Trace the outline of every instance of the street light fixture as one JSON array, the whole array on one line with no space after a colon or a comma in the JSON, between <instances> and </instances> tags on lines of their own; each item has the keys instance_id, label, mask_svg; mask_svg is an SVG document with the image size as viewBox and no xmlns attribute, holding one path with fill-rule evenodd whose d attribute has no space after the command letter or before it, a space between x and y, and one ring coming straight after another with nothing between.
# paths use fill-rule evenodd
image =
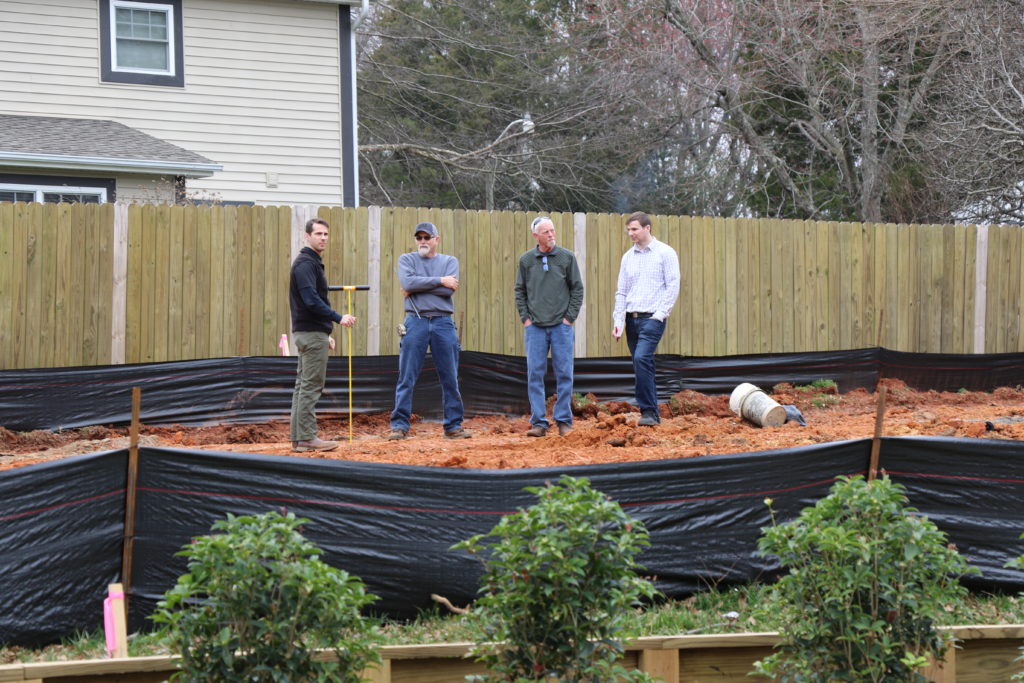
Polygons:
<instances>
[{"instance_id":1,"label":"street light fixture","mask_svg":"<svg viewBox=\"0 0 1024 683\"><path fill-rule=\"evenodd\" d=\"M494 187L496 179L497 161L493 151L510 133L515 126L521 126L521 134L529 134L534 131L535 125L529 112L525 112L522 118L516 119L509 123L490 145L484 148L489 153L489 173L486 183L485 210L494 210Z\"/></svg>"}]
</instances>

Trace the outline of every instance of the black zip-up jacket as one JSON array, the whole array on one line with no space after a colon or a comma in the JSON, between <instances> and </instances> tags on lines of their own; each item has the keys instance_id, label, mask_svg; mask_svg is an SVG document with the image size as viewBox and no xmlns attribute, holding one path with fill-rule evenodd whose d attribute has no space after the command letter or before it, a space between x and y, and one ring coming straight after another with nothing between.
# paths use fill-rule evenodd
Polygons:
<instances>
[{"instance_id":1,"label":"black zip-up jacket","mask_svg":"<svg viewBox=\"0 0 1024 683\"><path fill-rule=\"evenodd\" d=\"M310 331L320 331L331 333L334 323L340 323L342 317L330 307L328 300L328 286L324 265L320 256L315 250L307 246L300 251L291 268L289 299L293 332Z\"/></svg>"}]
</instances>

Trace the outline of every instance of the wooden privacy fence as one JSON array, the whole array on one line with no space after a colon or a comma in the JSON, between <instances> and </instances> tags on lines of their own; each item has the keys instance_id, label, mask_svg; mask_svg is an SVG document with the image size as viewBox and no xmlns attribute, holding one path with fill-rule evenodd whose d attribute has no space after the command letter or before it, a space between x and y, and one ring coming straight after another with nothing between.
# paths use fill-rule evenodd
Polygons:
<instances>
[{"instance_id":1,"label":"wooden privacy fence","mask_svg":"<svg viewBox=\"0 0 1024 683\"><path fill-rule=\"evenodd\" d=\"M353 293L353 355L397 354L396 324L401 321L403 301L394 270L398 255L414 249L413 227L422 220L434 221L441 233L440 251L459 257L462 283L456 295L456 320L465 350L522 355L521 327L514 303L513 286L518 255L535 244L528 229L533 213L397 208L73 205L0 203L0 369L129 363L249 355L277 355L280 334L290 333L287 290L290 262L302 244L302 228L309 217L322 216L333 226L325 260L330 284L369 284L371 291ZM697 356L832 350L880 346L911 352L988 353L1024 351L1019 301L1024 288L1021 228L1014 226L905 225L654 216L654 234L678 250L682 274L681 291L659 352ZM553 214L559 243L577 254L586 284L585 304L577 325L577 355L592 357L626 355L625 343L610 338L611 320L619 261L628 244L621 214ZM332 293L335 309L347 311L347 294ZM347 335L339 335L337 354L347 354Z\"/></svg>"}]
</instances>

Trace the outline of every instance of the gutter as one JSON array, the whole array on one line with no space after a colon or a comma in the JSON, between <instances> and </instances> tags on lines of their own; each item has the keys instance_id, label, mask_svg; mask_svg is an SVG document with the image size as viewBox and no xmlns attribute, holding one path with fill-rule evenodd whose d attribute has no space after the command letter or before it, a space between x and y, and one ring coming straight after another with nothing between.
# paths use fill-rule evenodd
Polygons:
<instances>
[{"instance_id":1,"label":"gutter","mask_svg":"<svg viewBox=\"0 0 1024 683\"><path fill-rule=\"evenodd\" d=\"M192 178L208 177L223 169L223 165L214 163L162 161L158 160L93 157L5 152L0 151L0 166L15 166L19 167L87 171L125 172L158 175L162 174Z\"/></svg>"},{"instance_id":2,"label":"gutter","mask_svg":"<svg viewBox=\"0 0 1024 683\"><path fill-rule=\"evenodd\" d=\"M352 30L357 29L369 11L369 0L305 0L311 2L315 2L329 4L353 6L362 5L359 14L354 17L352 21Z\"/></svg>"}]
</instances>

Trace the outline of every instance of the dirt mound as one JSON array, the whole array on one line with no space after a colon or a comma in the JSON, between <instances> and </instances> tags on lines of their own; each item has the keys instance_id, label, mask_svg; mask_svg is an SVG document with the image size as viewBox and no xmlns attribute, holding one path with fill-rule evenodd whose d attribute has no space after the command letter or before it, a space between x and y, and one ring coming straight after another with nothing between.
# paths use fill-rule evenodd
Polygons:
<instances>
[{"instance_id":1,"label":"dirt mound","mask_svg":"<svg viewBox=\"0 0 1024 683\"><path fill-rule=\"evenodd\" d=\"M667 407L670 416L687 415L693 415L710 416L726 418L731 417L733 414L729 408L729 397L725 395L707 395L691 390L684 390L672 396L663 408L662 412L664 417L664 408Z\"/></svg>"},{"instance_id":2,"label":"dirt mound","mask_svg":"<svg viewBox=\"0 0 1024 683\"><path fill-rule=\"evenodd\" d=\"M0 426L0 447L22 450L26 449L41 450L62 445L65 441L61 434L43 430L36 430L27 432L15 433Z\"/></svg>"},{"instance_id":3,"label":"dirt mound","mask_svg":"<svg viewBox=\"0 0 1024 683\"><path fill-rule=\"evenodd\" d=\"M473 416L464 425L474 434L472 439L454 440L445 439L440 424L413 418L408 438L399 442L383 440L389 425L388 414L355 415L350 428L347 414L320 413L320 436L340 441L338 449L324 453L303 453L301 457L422 465L435 467L500 469L561 466L696 457L727 453L762 451L873 436L878 395L860 389L840 395L833 384L821 382L806 386L778 385L771 388L774 400L799 407L808 426L789 422L777 428L760 428L730 413L727 395L706 395L690 390L677 393L661 406L662 425L639 428L636 408L625 402L600 402L592 395L575 398L575 430L561 438L553 428L545 439L524 436L530 424L527 416ZM883 434L895 436L919 435L1024 440L1024 390L1006 387L989 393L916 391L899 381L884 380L887 396ZM222 424L197 427L142 425L142 443L150 445L291 456L288 420L246 424ZM90 452L127 447L127 428L98 425L75 430L16 433L0 427L0 470Z\"/></svg>"}]
</instances>

